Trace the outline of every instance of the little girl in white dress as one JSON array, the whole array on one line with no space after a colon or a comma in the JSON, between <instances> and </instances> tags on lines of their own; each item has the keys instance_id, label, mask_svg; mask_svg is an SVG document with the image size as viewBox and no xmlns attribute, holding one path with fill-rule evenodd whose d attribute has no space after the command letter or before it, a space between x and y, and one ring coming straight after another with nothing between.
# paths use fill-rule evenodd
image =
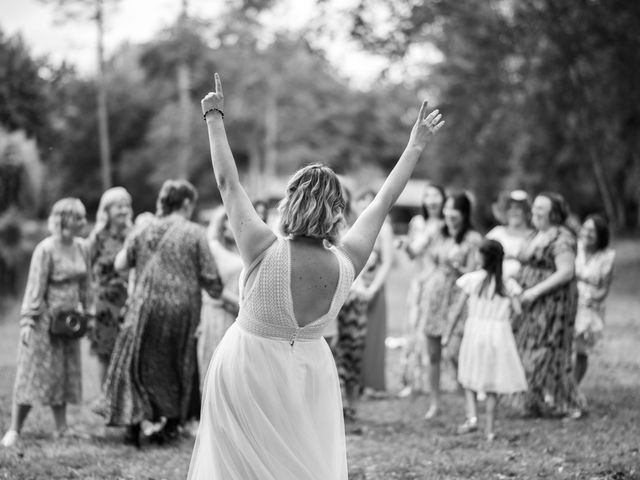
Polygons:
<instances>
[{"instance_id":1,"label":"little girl in white dress","mask_svg":"<svg viewBox=\"0 0 640 480\"><path fill-rule=\"evenodd\" d=\"M465 390L466 399L467 421L458 428L459 433L465 433L477 430L477 392L486 392L487 416L486 434L489 441L494 439L494 421L498 395L521 392L527 389L525 374L518 353L510 322L513 313L519 310L518 296L522 291L519 285L511 278L503 279L502 268L504 253L502 245L498 241L485 239L480 247L483 269L462 275L457 281L457 285L464 293L460 302L453 311L454 317L448 332L452 332L460 318L464 304L468 303L468 317L465 324L463 337L460 349L458 380ZM450 335L446 335L442 341L446 343Z\"/></svg>"}]
</instances>

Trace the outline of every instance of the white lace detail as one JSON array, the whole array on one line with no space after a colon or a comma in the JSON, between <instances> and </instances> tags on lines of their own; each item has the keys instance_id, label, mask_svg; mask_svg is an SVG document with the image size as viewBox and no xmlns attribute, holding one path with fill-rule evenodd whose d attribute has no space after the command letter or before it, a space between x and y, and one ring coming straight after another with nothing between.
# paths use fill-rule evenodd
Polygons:
<instances>
[{"instance_id":1,"label":"white lace detail","mask_svg":"<svg viewBox=\"0 0 640 480\"><path fill-rule=\"evenodd\" d=\"M330 249L336 256L339 266L339 276L337 286L328 312L319 318L302 327L298 326L294 315L290 284L290 253L287 239L278 239L266 250L265 254L241 276L241 285L243 292L246 279L254 268L258 268L253 284L242 296L239 315L236 321L240 327L252 334L291 342L317 339L321 337L326 324L338 315L339 311L347 297L354 278L354 266L344 252L334 247Z\"/></svg>"}]
</instances>

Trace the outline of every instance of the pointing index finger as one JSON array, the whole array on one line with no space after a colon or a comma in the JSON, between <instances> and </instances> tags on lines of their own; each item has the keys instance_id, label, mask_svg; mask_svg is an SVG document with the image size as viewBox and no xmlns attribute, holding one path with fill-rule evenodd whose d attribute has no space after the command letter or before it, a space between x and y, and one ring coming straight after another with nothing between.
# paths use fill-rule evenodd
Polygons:
<instances>
[{"instance_id":1,"label":"pointing index finger","mask_svg":"<svg viewBox=\"0 0 640 480\"><path fill-rule=\"evenodd\" d=\"M214 74L215 86L215 93L222 94L222 87L220 78L217 72Z\"/></svg>"}]
</instances>

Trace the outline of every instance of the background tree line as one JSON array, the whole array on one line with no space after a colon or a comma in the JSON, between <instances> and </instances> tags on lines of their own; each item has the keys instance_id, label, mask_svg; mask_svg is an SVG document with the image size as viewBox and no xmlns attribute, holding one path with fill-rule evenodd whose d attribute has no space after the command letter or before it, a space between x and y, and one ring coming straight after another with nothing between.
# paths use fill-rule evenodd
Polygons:
<instances>
[{"instance_id":1,"label":"background tree line","mask_svg":"<svg viewBox=\"0 0 640 480\"><path fill-rule=\"evenodd\" d=\"M427 1L359 0L346 26L362 46L397 61L433 49L439 53L435 61L426 55L421 69L408 70L401 79L383 75L368 91L356 88L336 71L313 41L326 26L320 20L307 31L295 34L267 30L260 16L279 1L229 1L226 14L212 22L183 15L173 25L145 44L125 44L103 61L113 183L125 186L134 196L136 210L153 210L157 188L167 177L186 176L198 186L205 202L217 202L217 193L210 169L206 131L200 123L199 98L212 87L212 71L222 72L228 99L226 123L234 153L255 197L264 194L264 178L287 173L306 162L323 161L343 172L390 167L402 150L417 102L426 93L447 116L447 123L417 174L446 185L468 188L477 195L480 223L491 223L490 205L499 190L518 187L534 192L549 188L564 193L577 214L602 210L618 230L635 230L640 220L640 161L638 157L640 110L640 3L620 0L578 0L564 4L547 0L491 0ZM35 58L21 39L0 34L0 143L0 147L1 212L14 203L24 212L43 216L52 201L62 196L77 195L94 212L105 182L101 176L97 94L100 78L80 75L67 65L52 65L47 59ZM321 9L328 1L317 0Z\"/></svg>"}]
</instances>

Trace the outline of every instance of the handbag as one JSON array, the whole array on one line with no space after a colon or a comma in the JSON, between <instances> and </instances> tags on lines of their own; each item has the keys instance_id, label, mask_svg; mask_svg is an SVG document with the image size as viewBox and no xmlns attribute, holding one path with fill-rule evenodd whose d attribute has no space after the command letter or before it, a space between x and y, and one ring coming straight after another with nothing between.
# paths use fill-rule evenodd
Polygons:
<instances>
[{"instance_id":1,"label":"handbag","mask_svg":"<svg viewBox=\"0 0 640 480\"><path fill-rule=\"evenodd\" d=\"M77 310L62 310L52 314L50 325L50 335L72 339L81 338L87 332L88 326L88 316Z\"/></svg>"}]
</instances>

